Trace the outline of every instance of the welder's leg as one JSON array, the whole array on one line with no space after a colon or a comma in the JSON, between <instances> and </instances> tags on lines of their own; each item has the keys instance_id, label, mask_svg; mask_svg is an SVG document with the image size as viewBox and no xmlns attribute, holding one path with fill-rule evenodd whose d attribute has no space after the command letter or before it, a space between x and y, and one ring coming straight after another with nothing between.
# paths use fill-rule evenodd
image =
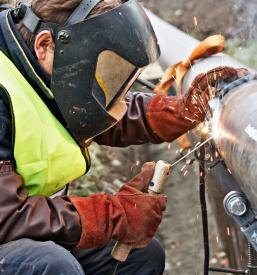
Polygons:
<instances>
[{"instance_id":1,"label":"welder's leg","mask_svg":"<svg viewBox=\"0 0 257 275\"><path fill-rule=\"evenodd\" d=\"M159 275L163 274L165 265L165 255L164 250L158 241L154 239L147 247L140 249L136 249L131 251L129 257L125 263L120 263L118 267L116 275L143 275ZM115 242L110 242L106 247L99 249L94 249L81 251L75 255L78 260L84 269L85 275L104 275L109 273L113 263L113 259L111 257L111 251Z\"/></svg>"},{"instance_id":2,"label":"welder's leg","mask_svg":"<svg viewBox=\"0 0 257 275\"><path fill-rule=\"evenodd\" d=\"M84 271L78 262L71 253L60 246L53 243L49 241L47 242L41 242L35 241L28 239L21 239L0 246L0 274L9 275L60 275L58 274L67 275L84 275Z\"/></svg>"}]
</instances>

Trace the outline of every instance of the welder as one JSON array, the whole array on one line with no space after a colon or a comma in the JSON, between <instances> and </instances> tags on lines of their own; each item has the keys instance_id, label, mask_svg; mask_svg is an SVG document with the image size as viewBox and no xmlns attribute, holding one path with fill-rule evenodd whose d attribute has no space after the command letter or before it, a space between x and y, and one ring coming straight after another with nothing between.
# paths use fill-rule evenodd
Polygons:
<instances>
[{"instance_id":1,"label":"welder","mask_svg":"<svg viewBox=\"0 0 257 275\"><path fill-rule=\"evenodd\" d=\"M206 105L209 96L204 92L208 85L194 85L180 98L128 91L144 67L157 60L159 56L159 47L152 27L141 5L134 0L125 1L115 0L32 0L30 5L20 4L14 9L7 9L0 13L0 206L0 269L3 274L46 274L105 274L112 264L111 251L114 240L133 245L134 249L126 262L119 265L117 274L163 274L165 260L163 248L153 237L161 221L167 198L161 195L153 196L144 193L153 175L154 163L146 163L139 174L123 186L116 195L97 194L86 197L66 196L68 183L84 175L90 169L90 159L87 149L91 141L105 145L122 147L150 142L155 143L170 142L194 127L204 119L204 106L193 99L195 95L202 96ZM237 78L237 70L229 70L224 73L224 79Z\"/></svg>"}]
</instances>

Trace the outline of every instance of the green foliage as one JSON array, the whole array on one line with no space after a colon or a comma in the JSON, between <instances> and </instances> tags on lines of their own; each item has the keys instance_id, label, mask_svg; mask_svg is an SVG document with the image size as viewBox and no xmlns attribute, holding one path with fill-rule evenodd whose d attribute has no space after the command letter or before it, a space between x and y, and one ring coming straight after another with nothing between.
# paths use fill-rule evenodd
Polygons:
<instances>
[{"instance_id":1,"label":"green foliage","mask_svg":"<svg viewBox=\"0 0 257 275\"><path fill-rule=\"evenodd\" d=\"M256 41L252 40L251 40L247 42L242 45L241 41L238 39L231 39L227 41L227 48L226 53L244 64L245 64L254 69L257 69L257 45Z\"/></svg>"}]
</instances>

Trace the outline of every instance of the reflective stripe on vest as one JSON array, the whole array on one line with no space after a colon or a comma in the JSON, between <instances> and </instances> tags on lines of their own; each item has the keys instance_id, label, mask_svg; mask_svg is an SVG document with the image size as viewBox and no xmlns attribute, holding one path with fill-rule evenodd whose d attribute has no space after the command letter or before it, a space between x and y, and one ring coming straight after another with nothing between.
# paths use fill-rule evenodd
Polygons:
<instances>
[{"instance_id":1,"label":"reflective stripe on vest","mask_svg":"<svg viewBox=\"0 0 257 275\"><path fill-rule=\"evenodd\" d=\"M87 149L83 155L80 147L68 132L54 116L49 110L45 104L30 85L21 74L11 61L0 51L0 84L5 91L9 98L13 117L13 129L14 155L16 163L16 170L24 179L24 187L29 191L29 195L44 195L49 196L60 190L67 184L83 175L88 169L90 165L90 160Z\"/></svg>"}]
</instances>

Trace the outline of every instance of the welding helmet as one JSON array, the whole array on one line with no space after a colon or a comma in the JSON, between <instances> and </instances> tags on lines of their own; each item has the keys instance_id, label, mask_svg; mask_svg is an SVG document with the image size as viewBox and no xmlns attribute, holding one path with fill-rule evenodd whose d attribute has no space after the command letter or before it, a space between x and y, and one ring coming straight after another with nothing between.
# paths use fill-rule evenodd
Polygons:
<instances>
[{"instance_id":1,"label":"welding helmet","mask_svg":"<svg viewBox=\"0 0 257 275\"><path fill-rule=\"evenodd\" d=\"M126 104L124 100L125 95L144 67L157 60L160 54L159 48L156 37L150 22L142 6L136 0L129 0L118 7L100 15L91 18L85 19L93 8L98 4L101 0L82 0L80 4L72 14L63 26L52 24L48 22L43 22L33 12L29 6L21 5L15 16L32 32L36 33L47 27L52 29L55 45L53 72L51 80L51 89L52 95L48 95L55 100L67 124L68 128L80 145L84 146L87 141L109 129L122 119L127 110Z\"/></svg>"}]
</instances>

